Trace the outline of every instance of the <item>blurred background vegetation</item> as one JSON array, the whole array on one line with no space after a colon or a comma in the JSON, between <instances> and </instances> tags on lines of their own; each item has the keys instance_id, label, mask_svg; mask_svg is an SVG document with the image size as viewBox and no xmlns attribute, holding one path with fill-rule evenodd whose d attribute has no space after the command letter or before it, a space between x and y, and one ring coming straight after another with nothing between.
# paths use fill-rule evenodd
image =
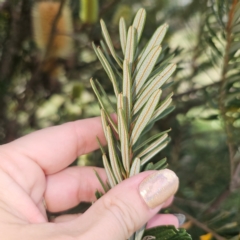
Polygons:
<instances>
[{"instance_id":1,"label":"blurred background vegetation","mask_svg":"<svg viewBox=\"0 0 240 240\"><path fill-rule=\"evenodd\" d=\"M102 39L99 22L100 17L105 20L116 48L120 51L121 47L118 38L118 21L123 15L129 25L138 8L144 7L148 12L142 43L146 43L156 28L165 21L170 27L163 44L165 58L173 58L172 62L178 63L178 68L165 93L174 92L174 111L158 123L148 135L171 128L170 136L172 140L168 147L153 159L158 160L167 156L169 167L175 171L180 178L180 187L172 207L166 211L186 213L187 220L184 226L194 239L230 239L235 240L240 239L240 154L239 146L240 140L240 51L240 5L239 0L176 0L172 1L162 0L99 0L42 1L41 4L57 4L57 11L50 11L44 15L44 9L37 8L35 0L0 0L0 144L4 144L30 132L46 127L80 119L96 116L100 114L97 101L90 86L89 79L93 77L99 80L113 101L114 96L111 84L96 57L91 46L92 40L99 46ZM102 166L101 154L98 151L78 158L73 164ZM48 31L43 27L52 21Z\"/></svg>"}]
</instances>

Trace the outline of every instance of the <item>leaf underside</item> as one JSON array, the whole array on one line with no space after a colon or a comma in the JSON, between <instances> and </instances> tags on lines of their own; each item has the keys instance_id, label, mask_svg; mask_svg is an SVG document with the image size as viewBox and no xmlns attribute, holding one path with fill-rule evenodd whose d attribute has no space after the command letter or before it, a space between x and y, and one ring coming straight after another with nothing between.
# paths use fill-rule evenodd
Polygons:
<instances>
[{"instance_id":1,"label":"leaf underside","mask_svg":"<svg viewBox=\"0 0 240 240\"><path fill-rule=\"evenodd\" d=\"M104 21L100 20L104 41L101 41L101 48L96 46L93 42L93 48L109 79L110 79L116 99L116 103L112 103L109 96L105 91L100 82L92 79L90 82L98 100L101 111L101 118L104 132L107 142L108 150L107 154L99 142L101 148L103 161L109 183L105 184L100 180L102 186L105 192L108 191L109 187L113 187L125 179L146 170L159 170L167 167L166 157L154 163L150 162L153 156L159 153L162 149L166 147L170 139L168 135L169 130L158 133L153 136L146 139L145 135L152 127L154 123L165 116L174 109L171 105L172 99L172 93L166 96L164 87L169 85L167 82L176 69L176 65L168 61L172 59L171 54L164 60L161 44L168 28L168 24L164 24L158 28L145 46L141 46L141 38L146 18L146 11L140 8L133 21L132 25L127 28L125 20L121 18L119 24L119 33L121 50L121 54L114 48L115 44L111 38ZM156 235L167 237L162 239L176 239L176 235L182 237L177 239L190 239L192 238L181 238L188 235L182 230L177 230L173 227L164 227L146 230L144 225L140 230L133 234L129 240L136 240L147 239L147 235L158 237L148 239L161 239ZM96 196L101 197L102 193L97 191ZM117 117L113 117L112 112Z\"/></svg>"}]
</instances>

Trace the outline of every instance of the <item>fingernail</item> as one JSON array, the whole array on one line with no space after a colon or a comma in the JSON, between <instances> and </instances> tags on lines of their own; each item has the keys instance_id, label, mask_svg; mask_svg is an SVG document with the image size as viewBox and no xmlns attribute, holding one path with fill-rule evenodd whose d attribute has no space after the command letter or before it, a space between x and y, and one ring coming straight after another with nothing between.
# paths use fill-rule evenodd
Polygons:
<instances>
[{"instance_id":1,"label":"fingernail","mask_svg":"<svg viewBox=\"0 0 240 240\"><path fill-rule=\"evenodd\" d=\"M183 214L179 213L175 214L172 214L178 219L179 225L180 226L185 222L186 218L187 217Z\"/></svg>"},{"instance_id":2,"label":"fingernail","mask_svg":"<svg viewBox=\"0 0 240 240\"><path fill-rule=\"evenodd\" d=\"M139 187L139 191L141 196L148 206L150 208L154 208L161 204L171 197L171 196L175 194L178 188L179 183L178 178L174 172L168 169L164 169L156 172L152 174L146 178L142 181Z\"/></svg>"}]
</instances>

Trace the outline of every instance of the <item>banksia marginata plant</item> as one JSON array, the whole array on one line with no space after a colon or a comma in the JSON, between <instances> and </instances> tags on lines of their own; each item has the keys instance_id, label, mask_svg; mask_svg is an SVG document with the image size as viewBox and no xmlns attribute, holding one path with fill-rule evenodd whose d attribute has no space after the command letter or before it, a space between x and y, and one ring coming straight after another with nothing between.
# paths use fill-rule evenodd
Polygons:
<instances>
[{"instance_id":1,"label":"banksia marginata plant","mask_svg":"<svg viewBox=\"0 0 240 240\"><path fill-rule=\"evenodd\" d=\"M101 19L101 26L103 35L105 42L101 40L101 47L96 47L93 42L93 48L96 54L113 85L114 93L117 99L116 104L113 104L102 86L99 82L92 79L90 81L99 103L101 110L101 116L104 133L107 140L108 150L108 155L99 142L102 153L103 163L108 179L106 184L97 176L106 192L113 187L125 179L137 174L145 170L158 170L168 167L165 158L154 164L150 162L153 157L168 145L169 139L168 134L169 130L155 134L146 140L144 134L149 131L155 122L162 118L174 109L171 105L173 93L162 99L163 86L175 71L176 65L169 62L169 58L164 59L161 54L162 50L161 44L168 28L168 24L164 24L157 29L145 47L141 48L139 44L143 30L146 18L146 10L140 9L137 13L132 24L127 31L125 20L121 17L119 25L120 40L123 56L123 60L116 52L105 24ZM160 227L151 231L147 230L144 235L145 226L135 233L129 240L154 239L161 239L156 237L161 235L162 239L181 239L190 240L191 238L183 228L180 232L173 227ZM112 120L110 113L115 113L117 116L117 123ZM103 193L96 191L97 198L101 197Z\"/></svg>"}]
</instances>

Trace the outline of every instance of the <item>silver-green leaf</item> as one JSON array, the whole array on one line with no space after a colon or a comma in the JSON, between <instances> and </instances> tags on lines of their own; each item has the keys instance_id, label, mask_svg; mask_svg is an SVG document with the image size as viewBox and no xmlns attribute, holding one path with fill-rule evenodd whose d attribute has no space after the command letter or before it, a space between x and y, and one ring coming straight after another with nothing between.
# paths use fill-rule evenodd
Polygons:
<instances>
[{"instance_id":1,"label":"silver-green leaf","mask_svg":"<svg viewBox=\"0 0 240 240\"><path fill-rule=\"evenodd\" d=\"M136 42L137 37L136 33L136 29L134 27L130 26L128 31L126 47L125 53L125 57L124 59L128 61L130 70L132 69L133 59L134 61L134 56L136 48L137 43Z\"/></svg>"},{"instance_id":2,"label":"silver-green leaf","mask_svg":"<svg viewBox=\"0 0 240 240\"><path fill-rule=\"evenodd\" d=\"M141 112L136 122L131 135L131 139L130 141L131 145L134 145L138 139L138 138L148 123L151 118L154 111L159 101L161 93L161 89L157 89L149 99Z\"/></svg>"},{"instance_id":3,"label":"silver-green leaf","mask_svg":"<svg viewBox=\"0 0 240 240\"><path fill-rule=\"evenodd\" d=\"M151 119L152 120L154 121L170 104L172 101L172 94L173 96L172 92L166 99L163 103L161 103L160 107L157 108L154 112Z\"/></svg>"},{"instance_id":4,"label":"silver-green leaf","mask_svg":"<svg viewBox=\"0 0 240 240\"><path fill-rule=\"evenodd\" d=\"M107 116L108 121L111 125L115 132L118 133L118 131L116 125L113 121L110 115L108 114L107 109L101 96L93 80L94 79L90 79L90 83L95 94L97 98L101 108L104 109Z\"/></svg>"},{"instance_id":5,"label":"silver-green leaf","mask_svg":"<svg viewBox=\"0 0 240 240\"><path fill-rule=\"evenodd\" d=\"M172 129L168 129L168 130L158 133L147 139L143 142L140 144L135 147L137 148L134 148L134 152L135 152L144 147L148 144L152 142L156 139L157 139L162 136L166 133L170 132L171 130Z\"/></svg>"},{"instance_id":6,"label":"silver-green leaf","mask_svg":"<svg viewBox=\"0 0 240 240\"><path fill-rule=\"evenodd\" d=\"M118 157L116 152L115 145L113 140L112 131L110 127L111 126L107 126L107 139L109 152L109 156L111 165L114 175L115 176L118 183L119 183L123 180L122 177L120 168L119 163Z\"/></svg>"},{"instance_id":7,"label":"silver-green leaf","mask_svg":"<svg viewBox=\"0 0 240 240\"><path fill-rule=\"evenodd\" d=\"M124 60L123 65L123 108L125 112L127 123L127 128L129 128L131 117L130 117L132 106L132 100L131 87L132 83L130 70L129 65L127 60Z\"/></svg>"},{"instance_id":8,"label":"silver-green leaf","mask_svg":"<svg viewBox=\"0 0 240 240\"><path fill-rule=\"evenodd\" d=\"M125 19L122 16L120 19L119 25L119 29L120 41L123 54L125 55L126 46L127 38L127 32Z\"/></svg>"},{"instance_id":9,"label":"silver-green leaf","mask_svg":"<svg viewBox=\"0 0 240 240\"><path fill-rule=\"evenodd\" d=\"M140 158L135 158L131 166L129 177L131 177L139 173L140 171L141 163Z\"/></svg>"},{"instance_id":10,"label":"silver-green leaf","mask_svg":"<svg viewBox=\"0 0 240 240\"><path fill-rule=\"evenodd\" d=\"M133 92L134 97L136 97L147 79L151 73L160 54L162 49L160 46L156 46L156 47L152 49L144 60L141 67L137 72L135 77L133 81L132 94Z\"/></svg>"},{"instance_id":11,"label":"silver-green leaf","mask_svg":"<svg viewBox=\"0 0 240 240\"><path fill-rule=\"evenodd\" d=\"M137 40L139 43L142 33L142 32L144 28L146 17L146 10L142 8L140 9L139 9L135 17L133 22L133 26L137 31Z\"/></svg>"},{"instance_id":12,"label":"silver-green leaf","mask_svg":"<svg viewBox=\"0 0 240 240\"><path fill-rule=\"evenodd\" d=\"M116 181L113 174L109 163L107 158L105 154L103 155L102 156L104 168L106 172L106 174L108 178L109 183L112 188L117 185Z\"/></svg>"},{"instance_id":13,"label":"silver-green leaf","mask_svg":"<svg viewBox=\"0 0 240 240\"><path fill-rule=\"evenodd\" d=\"M98 46L97 51L99 55L98 55L100 58L100 60L107 74L112 82L115 94L117 96L119 92L118 86L115 74L114 73L111 66L106 58L103 53L101 49Z\"/></svg>"},{"instance_id":14,"label":"silver-green leaf","mask_svg":"<svg viewBox=\"0 0 240 240\"><path fill-rule=\"evenodd\" d=\"M113 104L109 98L108 94L107 94L102 86L98 80L96 80L96 83L102 94L106 100L108 104L111 108L113 112L116 112L116 108Z\"/></svg>"},{"instance_id":15,"label":"silver-green leaf","mask_svg":"<svg viewBox=\"0 0 240 240\"><path fill-rule=\"evenodd\" d=\"M118 109L119 123L118 123L120 126L120 135L119 133L121 145L121 150L122 162L125 170L127 174L129 173L130 169L130 153L128 131L127 132L126 121L124 115L123 109L121 108Z\"/></svg>"},{"instance_id":16,"label":"silver-green leaf","mask_svg":"<svg viewBox=\"0 0 240 240\"><path fill-rule=\"evenodd\" d=\"M175 70L176 69L176 65L175 64L171 64L169 65L151 81L150 79L149 81L150 83L146 87L142 92L142 93L134 105L133 114L136 114L140 109L146 102L155 90L156 89L160 88L169 78Z\"/></svg>"},{"instance_id":17,"label":"silver-green leaf","mask_svg":"<svg viewBox=\"0 0 240 240\"><path fill-rule=\"evenodd\" d=\"M104 132L105 138L107 138L107 126L108 126L106 114L104 110L102 108L101 111L101 117L102 125Z\"/></svg>"},{"instance_id":18,"label":"silver-green leaf","mask_svg":"<svg viewBox=\"0 0 240 240\"><path fill-rule=\"evenodd\" d=\"M150 145L137 155L138 158L141 158L142 157L154 149L167 139L168 135L167 133L163 135L163 136L156 140L152 143Z\"/></svg>"},{"instance_id":19,"label":"silver-green leaf","mask_svg":"<svg viewBox=\"0 0 240 240\"><path fill-rule=\"evenodd\" d=\"M157 46L160 46L165 35L167 31L168 27L168 25L166 24L164 24L159 27L158 27L149 41L147 45L143 51L141 55L141 57L137 65L136 71L140 67L141 67L143 61L147 56L152 49Z\"/></svg>"},{"instance_id":20,"label":"silver-green leaf","mask_svg":"<svg viewBox=\"0 0 240 240\"><path fill-rule=\"evenodd\" d=\"M135 234L135 240L142 240L142 237L144 233L145 227L146 229L146 224L140 228Z\"/></svg>"},{"instance_id":21,"label":"silver-green leaf","mask_svg":"<svg viewBox=\"0 0 240 240\"><path fill-rule=\"evenodd\" d=\"M156 148L151 151L145 156L141 159L141 166L148 162L151 158L161 151L161 150L167 146L168 142L169 141L166 141L160 145Z\"/></svg>"},{"instance_id":22,"label":"silver-green leaf","mask_svg":"<svg viewBox=\"0 0 240 240\"><path fill-rule=\"evenodd\" d=\"M122 68L122 64L119 58L116 53L111 39L105 23L101 18L100 22L102 30L103 35L109 49L113 57L120 67Z\"/></svg>"}]
</instances>

